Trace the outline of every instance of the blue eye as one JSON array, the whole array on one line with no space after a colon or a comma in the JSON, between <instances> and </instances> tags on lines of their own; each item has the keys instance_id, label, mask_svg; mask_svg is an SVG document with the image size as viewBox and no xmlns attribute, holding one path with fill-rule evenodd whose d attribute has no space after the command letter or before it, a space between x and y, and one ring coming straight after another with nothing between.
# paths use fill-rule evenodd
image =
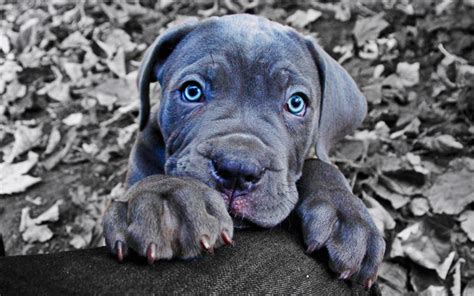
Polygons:
<instances>
[{"instance_id":1,"label":"blue eye","mask_svg":"<svg viewBox=\"0 0 474 296\"><path fill-rule=\"evenodd\" d=\"M188 83L187 83L183 91L182 92L182 97L185 101L192 102L198 102L202 101L203 97L203 92L200 86L197 82L190 82Z\"/></svg>"},{"instance_id":2,"label":"blue eye","mask_svg":"<svg viewBox=\"0 0 474 296\"><path fill-rule=\"evenodd\" d=\"M288 100L286 104L286 109L291 113L298 116L304 116L306 108L306 103L304 97L306 97L302 94L296 93L291 96Z\"/></svg>"}]
</instances>

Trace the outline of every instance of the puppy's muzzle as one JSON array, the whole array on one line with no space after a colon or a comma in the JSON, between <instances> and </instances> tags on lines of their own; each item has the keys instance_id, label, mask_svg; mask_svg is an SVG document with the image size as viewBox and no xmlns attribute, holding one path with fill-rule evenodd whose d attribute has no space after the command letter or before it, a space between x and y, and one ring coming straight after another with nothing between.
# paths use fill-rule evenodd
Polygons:
<instances>
[{"instance_id":1,"label":"puppy's muzzle","mask_svg":"<svg viewBox=\"0 0 474 296\"><path fill-rule=\"evenodd\" d=\"M254 160L242 158L236 159L232 157L221 156L212 159L211 172L221 190L228 195L231 193L232 197L248 193L255 188L265 173L265 169Z\"/></svg>"}]
</instances>

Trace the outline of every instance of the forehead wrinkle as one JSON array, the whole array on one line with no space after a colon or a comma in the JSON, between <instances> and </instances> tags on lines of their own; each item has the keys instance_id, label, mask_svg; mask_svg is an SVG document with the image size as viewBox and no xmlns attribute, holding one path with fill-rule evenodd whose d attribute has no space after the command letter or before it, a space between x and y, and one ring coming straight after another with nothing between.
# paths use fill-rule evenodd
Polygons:
<instances>
[{"instance_id":1,"label":"forehead wrinkle","mask_svg":"<svg viewBox=\"0 0 474 296\"><path fill-rule=\"evenodd\" d=\"M279 79L287 88L291 84L301 84L308 88L311 86L311 81L296 67L291 63L286 62L288 61L282 61L275 64L271 66L269 74L270 79L278 81Z\"/></svg>"},{"instance_id":2,"label":"forehead wrinkle","mask_svg":"<svg viewBox=\"0 0 474 296\"><path fill-rule=\"evenodd\" d=\"M216 78L211 76L216 76L220 69L226 72L230 70L225 62L225 58L219 55L212 54L210 53L192 62L177 73L179 74L175 76L177 80L183 79L183 77L194 74L197 74L211 79ZM173 78L172 84L176 82Z\"/></svg>"}]
</instances>

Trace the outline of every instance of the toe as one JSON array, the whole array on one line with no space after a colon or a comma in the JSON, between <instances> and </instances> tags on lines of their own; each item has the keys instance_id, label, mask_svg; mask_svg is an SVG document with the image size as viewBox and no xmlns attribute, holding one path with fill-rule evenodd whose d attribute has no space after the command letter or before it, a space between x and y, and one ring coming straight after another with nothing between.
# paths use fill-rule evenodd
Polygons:
<instances>
[{"instance_id":1,"label":"toe","mask_svg":"<svg viewBox=\"0 0 474 296\"><path fill-rule=\"evenodd\" d=\"M367 240L366 237L366 232L363 226L357 224L341 223L337 223L338 225L337 229L333 235L329 239L326 245L328 250L331 269L336 273L340 274L340 278L345 280L350 278L355 273L359 270L366 251Z\"/></svg>"}]
</instances>

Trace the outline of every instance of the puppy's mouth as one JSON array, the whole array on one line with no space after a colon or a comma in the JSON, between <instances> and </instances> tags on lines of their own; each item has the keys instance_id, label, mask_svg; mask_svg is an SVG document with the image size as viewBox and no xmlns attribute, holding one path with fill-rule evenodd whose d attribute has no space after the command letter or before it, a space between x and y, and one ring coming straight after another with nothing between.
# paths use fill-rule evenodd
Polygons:
<instances>
[{"instance_id":1,"label":"puppy's mouth","mask_svg":"<svg viewBox=\"0 0 474 296\"><path fill-rule=\"evenodd\" d=\"M242 229L243 228L248 228L255 224L248 220L250 207L248 201L252 198L250 192L244 192L240 191L235 188L231 190L224 188L217 188L221 193L221 195L226 205L228 211L232 218L234 223L234 227Z\"/></svg>"}]
</instances>

